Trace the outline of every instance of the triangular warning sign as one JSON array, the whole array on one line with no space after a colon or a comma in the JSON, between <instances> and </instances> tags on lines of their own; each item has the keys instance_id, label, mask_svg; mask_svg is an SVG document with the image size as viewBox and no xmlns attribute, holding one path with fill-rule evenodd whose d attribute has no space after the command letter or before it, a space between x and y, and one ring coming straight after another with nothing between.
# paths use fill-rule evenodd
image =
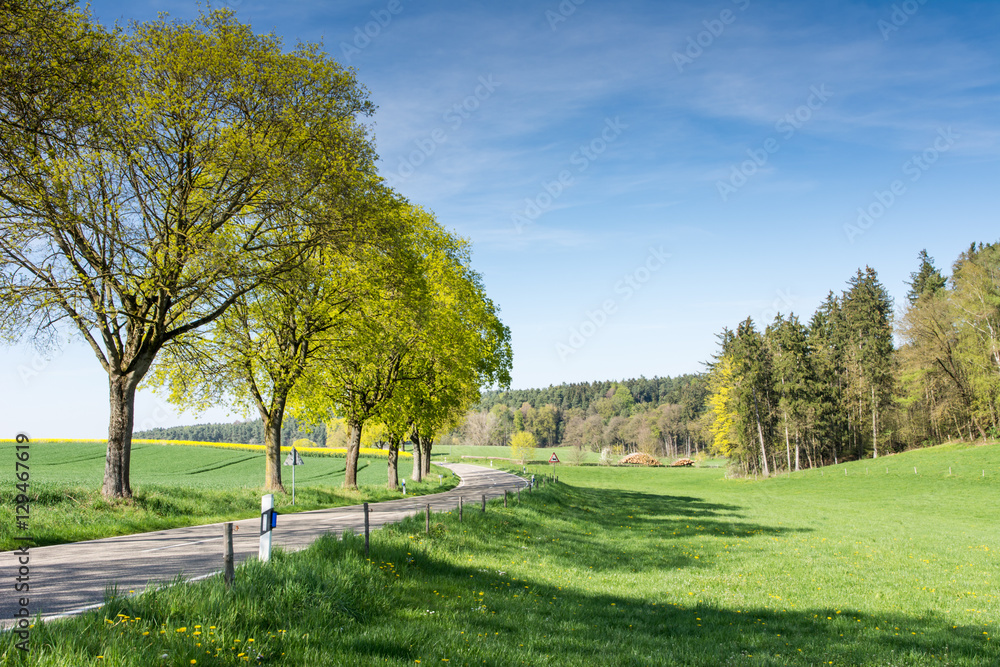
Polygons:
<instances>
[{"instance_id":1,"label":"triangular warning sign","mask_svg":"<svg viewBox=\"0 0 1000 667\"><path fill-rule=\"evenodd\" d=\"M284 465L293 466L304 465L304 461L295 448L293 447L291 451L284 461Z\"/></svg>"},{"instance_id":2,"label":"triangular warning sign","mask_svg":"<svg viewBox=\"0 0 1000 667\"><path fill-rule=\"evenodd\" d=\"M550 463L558 463L560 462L558 457L555 452L553 452L549 460Z\"/></svg>"}]
</instances>

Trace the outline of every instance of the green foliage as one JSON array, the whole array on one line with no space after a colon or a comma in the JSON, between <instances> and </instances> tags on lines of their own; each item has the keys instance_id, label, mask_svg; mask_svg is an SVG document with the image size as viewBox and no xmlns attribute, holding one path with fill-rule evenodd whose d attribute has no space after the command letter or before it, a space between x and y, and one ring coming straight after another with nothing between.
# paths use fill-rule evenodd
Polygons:
<instances>
[{"instance_id":1,"label":"green foliage","mask_svg":"<svg viewBox=\"0 0 1000 667\"><path fill-rule=\"evenodd\" d=\"M689 375L676 378L660 378L605 382L569 384L540 389L483 392L478 410L467 417L467 425L482 418L487 407L500 420L509 417L510 432L530 431L542 447L573 447L585 452L598 452L606 446L632 451L643 451L655 456L691 455L712 439L704 422L707 393L705 376Z\"/></svg>"},{"instance_id":2,"label":"green foliage","mask_svg":"<svg viewBox=\"0 0 1000 667\"><path fill-rule=\"evenodd\" d=\"M933 296L946 286L946 279L934 265L933 260L925 249L920 251L918 257L920 264L918 271L910 274L911 282L907 283L910 287L907 298L911 306L917 303L921 298Z\"/></svg>"},{"instance_id":3,"label":"green foliage","mask_svg":"<svg viewBox=\"0 0 1000 667\"><path fill-rule=\"evenodd\" d=\"M519 431L512 436L510 447L512 457L521 461L522 464L531 459L537 447L537 443L535 437L531 432L525 431Z\"/></svg>"}]
</instances>

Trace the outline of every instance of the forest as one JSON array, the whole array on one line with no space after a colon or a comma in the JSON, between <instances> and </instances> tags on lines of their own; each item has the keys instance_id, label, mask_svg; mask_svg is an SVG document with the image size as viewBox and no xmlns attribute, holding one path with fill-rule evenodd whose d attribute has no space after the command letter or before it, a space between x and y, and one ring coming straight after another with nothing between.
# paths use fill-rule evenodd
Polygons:
<instances>
[{"instance_id":1,"label":"forest","mask_svg":"<svg viewBox=\"0 0 1000 667\"><path fill-rule=\"evenodd\" d=\"M673 377L659 377L597 382L565 384L538 389L485 392L478 406L469 412L457 435L468 445L506 445L514 434L523 431L531 432L540 447L569 446L585 451L608 451L614 454L641 451L658 456L698 453L710 442L704 421L707 393L706 378L698 373Z\"/></svg>"},{"instance_id":2,"label":"forest","mask_svg":"<svg viewBox=\"0 0 1000 667\"><path fill-rule=\"evenodd\" d=\"M925 250L919 254L917 269L911 273L906 300L897 317L892 299L872 268L859 269L839 296L831 291L806 324L793 314L779 315L761 330L750 318L719 334L719 349L708 371L708 421L713 452L726 456L741 473L764 475L868 457L874 458L907 449L953 440L997 438L998 432L997 402L1000 378L1000 244L973 244L954 261L950 278L941 273Z\"/></svg>"}]
</instances>

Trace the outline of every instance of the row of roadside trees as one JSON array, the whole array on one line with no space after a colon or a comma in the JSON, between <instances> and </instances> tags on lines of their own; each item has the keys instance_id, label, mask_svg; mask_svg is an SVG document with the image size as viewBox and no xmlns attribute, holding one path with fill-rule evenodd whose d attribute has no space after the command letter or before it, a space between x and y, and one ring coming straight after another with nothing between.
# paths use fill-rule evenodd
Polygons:
<instances>
[{"instance_id":1,"label":"row of roadside trees","mask_svg":"<svg viewBox=\"0 0 1000 667\"><path fill-rule=\"evenodd\" d=\"M769 474L869 456L876 457L902 449L938 443L953 438L998 437L1000 429L1000 245L974 244L955 261L950 279L942 275L926 252L921 252L901 316L896 320L893 301L872 268L858 271L839 296L831 292L806 325L794 315L779 315L761 331L749 317L734 330L726 329L719 336L720 350L709 366L709 422L714 449L745 473Z\"/></svg>"},{"instance_id":2,"label":"row of roadside trees","mask_svg":"<svg viewBox=\"0 0 1000 667\"><path fill-rule=\"evenodd\" d=\"M281 491L281 424L287 412L316 423L338 413L350 426L346 486L355 486L361 430L366 423L380 422L391 436L389 486L395 487L398 443L409 435L418 443L415 478L427 471L434 435L460 418L483 384L509 384L510 338L470 261L468 243L443 229L428 213L389 190L375 172L375 149L365 120L374 110L356 76L309 43L286 52L277 36L256 34L227 11L206 12L196 21L136 23L127 30L105 30L69 0L0 2L0 313L8 340L30 336L43 344L68 328L89 345L109 377L110 420L103 494L110 499L132 495L129 474L135 393L141 381L158 386L180 405L199 407L228 401L255 410L265 422L266 488Z\"/></svg>"}]
</instances>

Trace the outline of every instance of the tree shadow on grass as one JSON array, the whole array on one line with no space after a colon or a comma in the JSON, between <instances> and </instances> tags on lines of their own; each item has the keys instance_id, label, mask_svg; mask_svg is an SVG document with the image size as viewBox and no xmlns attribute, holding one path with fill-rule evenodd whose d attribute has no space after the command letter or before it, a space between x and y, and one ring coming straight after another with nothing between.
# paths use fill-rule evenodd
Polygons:
<instances>
[{"instance_id":1,"label":"tree shadow on grass","mask_svg":"<svg viewBox=\"0 0 1000 667\"><path fill-rule=\"evenodd\" d=\"M589 512L582 503L593 492L568 489L559 494L541 492L514 514L495 507L485 515L474 513L462 526L449 517L428 541L411 537L424 530L421 522L405 522L396 529L402 534L376 546L377 559L397 564L394 572L403 576L389 580L403 600L402 609L421 609L447 617L430 638L422 638L411 617L392 621L397 633L416 632L406 659L438 664L446 657L452 664L657 665L923 665L933 663L960 665L1000 665L1000 652L981 626L955 625L940 614L868 613L842 608L719 608L693 598L680 604L656 598L638 588L607 594L583 593L569 581L562 586L529 577L518 580L503 572L456 565L456 551L480 552L484 549L501 559L522 552L525 545L576 572L589 561L564 551L567 537L560 536L550 513L557 505L569 524L582 515L595 530L626 532L622 519L632 520L632 529L656 530L665 524L669 534L662 543L645 546L651 540L615 540L613 547L589 545L585 555L594 562L607 561L594 569L655 572L664 568L705 567L704 560L683 555L671 541L706 532L776 535L793 531L740 521L737 507L705 504L698 499L626 494L629 502L609 507L607 512ZM505 531L527 533L521 544L506 548L500 539ZM367 629L353 639L361 651Z\"/></svg>"},{"instance_id":2,"label":"tree shadow on grass","mask_svg":"<svg viewBox=\"0 0 1000 667\"><path fill-rule=\"evenodd\" d=\"M467 513L467 521L476 522L473 530L453 522L448 529L458 531L457 547L471 550L488 550L513 562L520 562L544 555L546 562L569 568L585 565L596 572L711 567L711 561L722 547L721 541L700 539L707 535L730 539L764 535L778 536L804 531L800 529L765 525L744 520L738 506L706 502L696 497L649 494L612 490L575 488L561 485L538 488L530 494L522 493L521 507L514 498L508 511L497 507L498 516L482 521L479 512Z\"/></svg>"}]
</instances>

